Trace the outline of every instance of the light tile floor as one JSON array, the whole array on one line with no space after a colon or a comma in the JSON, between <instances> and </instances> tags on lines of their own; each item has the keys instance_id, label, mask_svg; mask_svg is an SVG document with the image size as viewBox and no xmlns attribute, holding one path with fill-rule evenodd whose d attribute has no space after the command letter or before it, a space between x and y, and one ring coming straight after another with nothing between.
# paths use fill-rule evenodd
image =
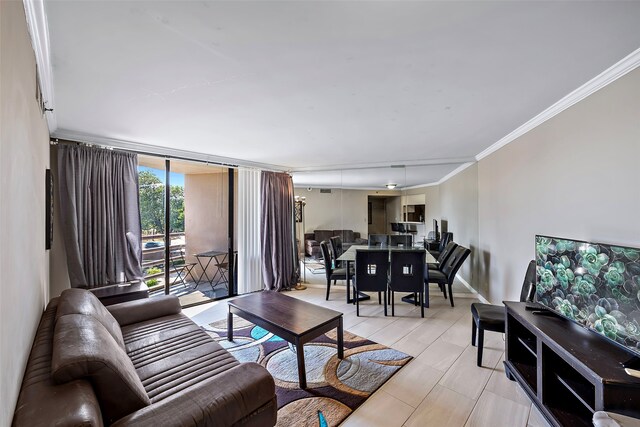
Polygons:
<instances>
[{"instance_id":1,"label":"light tile floor","mask_svg":"<svg viewBox=\"0 0 640 427\"><path fill-rule=\"evenodd\" d=\"M425 310L425 319L420 318L420 310L396 299L396 317L384 317L382 306L378 305L376 295L360 305L361 317L355 316L355 306L346 303L345 286L332 286L330 301L325 301L324 274L307 274L307 291L289 291L288 295L344 313L344 328L351 332L412 355L414 359L403 368L342 423L342 427L365 426L405 426L409 427L428 426L473 426L544 427L548 425L521 388L506 378L503 365L504 355L504 339L502 334L487 332L485 336L485 348L482 367L476 367L476 348L470 345L471 333L470 304L477 301L471 293L453 293L456 305L453 309L434 285L431 289L430 308ZM205 324L226 318L227 306L225 300L184 310L197 324Z\"/></svg>"}]
</instances>

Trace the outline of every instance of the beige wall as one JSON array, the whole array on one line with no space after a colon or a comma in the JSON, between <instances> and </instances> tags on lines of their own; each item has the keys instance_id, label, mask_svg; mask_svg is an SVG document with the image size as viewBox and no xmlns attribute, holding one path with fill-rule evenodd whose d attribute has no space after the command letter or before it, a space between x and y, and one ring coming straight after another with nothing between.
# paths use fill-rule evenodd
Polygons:
<instances>
[{"instance_id":1,"label":"beige wall","mask_svg":"<svg viewBox=\"0 0 640 427\"><path fill-rule=\"evenodd\" d=\"M439 187L439 211L440 231L446 230L453 233L455 242L470 249L471 253L461 268L458 274L470 285L483 293L476 278L476 270L478 263L479 230L478 225L478 165L474 164L443 183ZM429 223L429 229L433 228Z\"/></svg>"},{"instance_id":2,"label":"beige wall","mask_svg":"<svg viewBox=\"0 0 640 427\"><path fill-rule=\"evenodd\" d=\"M188 262L196 262L194 254L212 250L226 251L228 246L228 175L226 171L217 173L203 174L185 174L185 185L184 189L185 203L185 222L186 258ZM194 268L193 274L198 278L202 271L199 265ZM213 266L207 270L210 278L213 271Z\"/></svg>"},{"instance_id":3,"label":"beige wall","mask_svg":"<svg viewBox=\"0 0 640 427\"><path fill-rule=\"evenodd\" d=\"M0 224L0 287L2 294L0 298L0 426L10 426L27 358L33 341L35 331L48 297L48 254L45 249L45 170L49 164L48 128L35 99L35 59L27 29L23 3L18 1L0 1Z\"/></svg>"},{"instance_id":4,"label":"beige wall","mask_svg":"<svg viewBox=\"0 0 640 427\"><path fill-rule=\"evenodd\" d=\"M518 298L527 263L534 255L534 234L542 234L640 247L640 166L640 68L632 72L594 94L479 162L478 169L479 229L481 268L487 271L480 286L489 291L485 296L492 302Z\"/></svg>"},{"instance_id":5,"label":"beige wall","mask_svg":"<svg viewBox=\"0 0 640 427\"><path fill-rule=\"evenodd\" d=\"M425 222L427 226L427 231L432 231L432 220L435 219L440 220L440 186L436 185L432 186L424 187L423 190L425 194Z\"/></svg>"}]
</instances>

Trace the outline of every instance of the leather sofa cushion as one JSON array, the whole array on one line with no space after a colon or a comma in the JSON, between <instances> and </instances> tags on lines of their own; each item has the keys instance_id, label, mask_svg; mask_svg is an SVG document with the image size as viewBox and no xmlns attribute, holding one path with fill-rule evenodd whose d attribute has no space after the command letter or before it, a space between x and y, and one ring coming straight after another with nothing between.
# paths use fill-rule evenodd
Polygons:
<instances>
[{"instance_id":1,"label":"leather sofa cushion","mask_svg":"<svg viewBox=\"0 0 640 427\"><path fill-rule=\"evenodd\" d=\"M56 315L56 323L60 317L70 314L80 314L90 316L102 324L120 347L124 350L124 342L119 324L113 316L93 293L87 290L81 289L68 289L63 291L59 299Z\"/></svg>"},{"instance_id":2,"label":"leather sofa cushion","mask_svg":"<svg viewBox=\"0 0 640 427\"><path fill-rule=\"evenodd\" d=\"M163 295L150 298L142 299L111 305L106 308L115 319L121 327L132 324L169 315L177 314L181 312L181 305L178 297L171 295Z\"/></svg>"},{"instance_id":3,"label":"leather sofa cushion","mask_svg":"<svg viewBox=\"0 0 640 427\"><path fill-rule=\"evenodd\" d=\"M353 230L333 230L333 236L340 236L342 240L343 243L350 243L355 241L355 236Z\"/></svg>"},{"instance_id":4,"label":"leather sofa cushion","mask_svg":"<svg viewBox=\"0 0 640 427\"><path fill-rule=\"evenodd\" d=\"M122 332L125 340L127 352L152 403L159 402L239 365L238 361L218 343L183 314L178 314L154 319L124 327Z\"/></svg>"},{"instance_id":5,"label":"leather sofa cushion","mask_svg":"<svg viewBox=\"0 0 640 427\"><path fill-rule=\"evenodd\" d=\"M69 314L57 318L53 340L52 378L58 384L86 377L92 383L102 411L103 417L108 424L151 403L130 359L106 328L91 315Z\"/></svg>"},{"instance_id":6,"label":"leather sofa cushion","mask_svg":"<svg viewBox=\"0 0 640 427\"><path fill-rule=\"evenodd\" d=\"M315 240L320 243L320 242L325 241L329 241L331 237L335 236L334 235L332 230L316 230L314 231L315 235Z\"/></svg>"}]
</instances>

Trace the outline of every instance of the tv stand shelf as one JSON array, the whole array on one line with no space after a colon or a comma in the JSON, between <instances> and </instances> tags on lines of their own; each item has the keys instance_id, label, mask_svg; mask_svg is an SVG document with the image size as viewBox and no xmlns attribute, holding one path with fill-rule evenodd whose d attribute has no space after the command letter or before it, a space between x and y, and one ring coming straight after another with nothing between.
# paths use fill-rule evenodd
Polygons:
<instances>
[{"instance_id":1,"label":"tv stand shelf","mask_svg":"<svg viewBox=\"0 0 640 427\"><path fill-rule=\"evenodd\" d=\"M602 410L614 412L640 419L640 379L627 375L623 367L633 355L610 342L605 338L569 320L550 313L536 314L525 309L525 303L506 302L506 347L505 364L507 377L518 382L551 424L555 426L591 426L593 413Z\"/></svg>"}]
</instances>

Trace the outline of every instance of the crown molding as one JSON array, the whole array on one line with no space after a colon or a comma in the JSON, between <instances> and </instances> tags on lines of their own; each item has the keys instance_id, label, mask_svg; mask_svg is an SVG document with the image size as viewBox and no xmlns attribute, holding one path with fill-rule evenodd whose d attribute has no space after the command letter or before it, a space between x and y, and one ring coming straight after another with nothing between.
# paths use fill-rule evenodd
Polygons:
<instances>
[{"instance_id":1,"label":"crown molding","mask_svg":"<svg viewBox=\"0 0 640 427\"><path fill-rule=\"evenodd\" d=\"M633 52L600 74L573 91L539 114L516 129L477 155L475 160L479 161L523 135L577 103L640 66L640 48Z\"/></svg>"},{"instance_id":2,"label":"crown molding","mask_svg":"<svg viewBox=\"0 0 640 427\"><path fill-rule=\"evenodd\" d=\"M320 166L316 166L292 168L290 172L324 172L348 170L394 168L399 169L413 167L458 164L475 161L475 157L463 157L459 158L424 159L413 160L395 161L360 163L340 164Z\"/></svg>"},{"instance_id":3,"label":"crown molding","mask_svg":"<svg viewBox=\"0 0 640 427\"><path fill-rule=\"evenodd\" d=\"M125 140L105 137L68 130L62 129L57 129L51 135L52 138L116 148L129 151L137 152L143 154L153 155L171 158L185 159L218 164L233 167L241 167L280 172L285 172L291 169L284 166L270 164L212 155L186 150L178 149Z\"/></svg>"},{"instance_id":4,"label":"crown molding","mask_svg":"<svg viewBox=\"0 0 640 427\"><path fill-rule=\"evenodd\" d=\"M55 113L54 91L53 84L53 76L50 58L50 47L48 27L44 4L44 0L23 0L25 14L38 69L39 82L46 109L53 109L53 111L46 111L45 115L50 133L54 131L57 127L57 121Z\"/></svg>"}]
</instances>

